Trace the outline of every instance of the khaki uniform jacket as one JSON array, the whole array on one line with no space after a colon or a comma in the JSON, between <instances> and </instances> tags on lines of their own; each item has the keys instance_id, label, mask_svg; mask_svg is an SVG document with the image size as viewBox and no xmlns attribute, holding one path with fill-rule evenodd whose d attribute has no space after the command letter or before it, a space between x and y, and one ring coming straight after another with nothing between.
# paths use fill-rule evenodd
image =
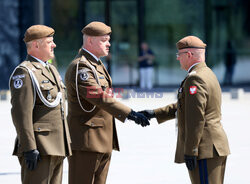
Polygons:
<instances>
[{"instance_id":1,"label":"khaki uniform jacket","mask_svg":"<svg viewBox=\"0 0 250 184\"><path fill-rule=\"evenodd\" d=\"M12 119L16 129L17 137L13 154L16 155L21 156L23 152L36 149L40 152L41 155L46 155L67 156L71 155L70 138L69 131L64 111L65 107L65 87L58 72L54 66L49 65L51 73L40 63L35 59L28 55L25 62L20 63L33 71L39 83L43 95L49 102L53 102L56 97L58 92L61 91L63 95L63 101L53 108L50 108L44 105L36 92L34 92L32 81L27 69L22 66L18 67L10 79L11 101L12 106L11 111Z\"/></svg>"},{"instance_id":2,"label":"khaki uniform jacket","mask_svg":"<svg viewBox=\"0 0 250 184\"><path fill-rule=\"evenodd\" d=\"M184 163L184 155L196 156L200 159L210 158L214 157L214 148L219 156L227 156L230 152L227 137L221 123L221 89L218 80L212 71L206 66L205 61L194 66L188 75L183 81L178 91L178 102L159 109L155 109L157 120L160 123L175 117L175 113L177 110L178 126L178 135L175 162L180 163Z\"/></svg>"},{"instance_id":3,"label":"khaki uniform jacket","mask_svg":"<svg viewBox=\"0 0 250 184\"><path fill-rule=\"evenodd\" d=\"M71 63L68 68L65 76L65 80L67 89L68 105L68 119L72 142L72 150L78 150L89 151L93 152L108 153L112 152L112 149L119 150L119 146L115 124L114 117L124 122L131 110L130 108L117 101L108 93L112 86L112 80L101 61L96 61L94 57L82 49ZM79 99L84 109L90 111L96 106L92 112L85 112L81 107L78 101L77 91L78 89ZM92 66L96 71L96 77L91 67ZM79 63L79 67L77 73L76 72L78 61ZM95 78L97 77L99 81L100 86ZM77 80L77 86L76 83L76 78Z\"/></svg>"}]
</instances>

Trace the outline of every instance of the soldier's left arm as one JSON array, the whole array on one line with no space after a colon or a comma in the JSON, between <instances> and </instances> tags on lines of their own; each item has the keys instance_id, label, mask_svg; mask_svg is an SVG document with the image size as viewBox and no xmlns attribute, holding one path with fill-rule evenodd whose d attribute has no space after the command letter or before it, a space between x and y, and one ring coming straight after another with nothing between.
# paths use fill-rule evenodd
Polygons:
<instances>
[{"instance_id":1,"label":"soldier's left arm","mask_svg":"<svg viewBox=\"0 0 250 184\"><path fill-rule=\"evenodd\" d=\"M37 147L34 133L33 122L33 114L34 96L31 78L30 77L27 70L25 68L19 67L15 72L13 76L10 80L11 102L12 105L11 112L13 122L16 129L19 144L18 146L19 152L26 152L32 150L37 149Z\"/></svg>"},{"instance_id":2,"label":"soldier's left arm","mask_svg":"<svg viewBox=\"0 0 250 184\"><path fill-rule=\"evenodd\" d=\"M185 117L185 138L184 153L185 155L198 156L198 149L200 141L202 136L205 123L205 113L208 95L207 88L205 83L199 76L195 75L188 77L185 84Z\"/></svg>"}]
</instances>

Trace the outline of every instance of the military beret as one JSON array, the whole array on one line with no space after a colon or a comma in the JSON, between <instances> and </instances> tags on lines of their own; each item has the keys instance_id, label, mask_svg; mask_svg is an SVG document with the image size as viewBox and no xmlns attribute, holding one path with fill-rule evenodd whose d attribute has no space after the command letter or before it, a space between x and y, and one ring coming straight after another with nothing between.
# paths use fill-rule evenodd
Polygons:
<instances>
[{"instance_id":1,"label":"military beret","mask_svg":"<svg viewBox=\"0 0 250 184\"><path fill-rule=\"evenodd\" d=\"M47 37L53 36L55 32L53 28L43 25L34 25L30 27L26 30L26 31L24 35L24 39L23 40L24 42L28 42L33 40L42 38Z\"/></svg>"},{"instance_id":2,"label":"military beret","mask_svg":"<svg viewBox=\"0 0 250 184\"><path fill-rule=\"evenodd\" d=\"M206 48L206 44L201 40L198 37L194 36L187 36L183 38L176 43L177 49L179 50L187 48L193 48L204 49Z\"/></svg>"},{"instance_id":3,"label":"military beret","mask_svg":"<svg viewBox=\"0 0 250 184\"><path fill-rule=\"evenodd\" d=\"M84 34L91 36L102 36L106 35L111 34L111 27L110 27L105 24L101 22L93 21L95 22L92 22L87 25L83 28L81 32Z\"/></svg>"}]
</instances>

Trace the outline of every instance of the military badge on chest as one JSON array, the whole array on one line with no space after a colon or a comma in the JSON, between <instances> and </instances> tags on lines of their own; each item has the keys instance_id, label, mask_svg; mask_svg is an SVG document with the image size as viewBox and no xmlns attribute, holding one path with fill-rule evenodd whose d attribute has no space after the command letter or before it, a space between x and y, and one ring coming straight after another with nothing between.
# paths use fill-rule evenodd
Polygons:
<instances>
[{"instance_id":1,"label":"military badge on chest","mask_svg":"<svg viewBox=\"0 0 250 184\"><path fill-rule=\"evenodd\" d=\"M48 91L47 98L47 100L51 101L52 99L52 95L51 97L50 91Z\"/></svg>"},{"instance_id":2,"label":"military badge on chest","mask_svg":"<svg viewBox=\"0 0 250 184\"><path fill-rule=\"evenodd\" d=\"M89 76L90 75L86 72L88 71L83 69L78 71L79 78L83 81L84 81L88 80Z\"/></svg>"}]
</instances>

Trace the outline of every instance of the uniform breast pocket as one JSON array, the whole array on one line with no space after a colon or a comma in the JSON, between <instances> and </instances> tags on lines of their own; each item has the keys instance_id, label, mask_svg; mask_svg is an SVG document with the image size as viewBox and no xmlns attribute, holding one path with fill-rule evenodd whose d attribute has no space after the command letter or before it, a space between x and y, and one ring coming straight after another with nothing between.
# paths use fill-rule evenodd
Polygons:
<instances>
[{"instance_id":1,"label":"uniform breast pocket","mask_svg":"<svg viewBox=\"0 0 250 184\"><path fill-rule=\"evenodd\" d=\"M108 82L104 76L100 77L99 76L99 81L103 91L109 90L108 89Z\"/></svg>"},{"instance_id":2,"label":"uniform breast pocket","mask_svg":"<svg viewBox=\"0 0 250 184\"><path fill-rule=\"evenodd\" d=\"M56 98L57 92L57 91L54 86L50 83L43 83L45 84L41 84L40 86L41 92L42 90L43 95L48 101L52 101Z\"/></svg>"},{"instance_id":3,"label":"uniform breast pocket","mask_svg":"<svg viewBox=\"0 0 250 184\"><path fill-rule=\"evenodd\" d=\"M83 124L86 126L93 128L102 128L104 125L104 119L102 118L92 118L92 119L88 121L85 123Z\"/></svg>"}]
</instances>

